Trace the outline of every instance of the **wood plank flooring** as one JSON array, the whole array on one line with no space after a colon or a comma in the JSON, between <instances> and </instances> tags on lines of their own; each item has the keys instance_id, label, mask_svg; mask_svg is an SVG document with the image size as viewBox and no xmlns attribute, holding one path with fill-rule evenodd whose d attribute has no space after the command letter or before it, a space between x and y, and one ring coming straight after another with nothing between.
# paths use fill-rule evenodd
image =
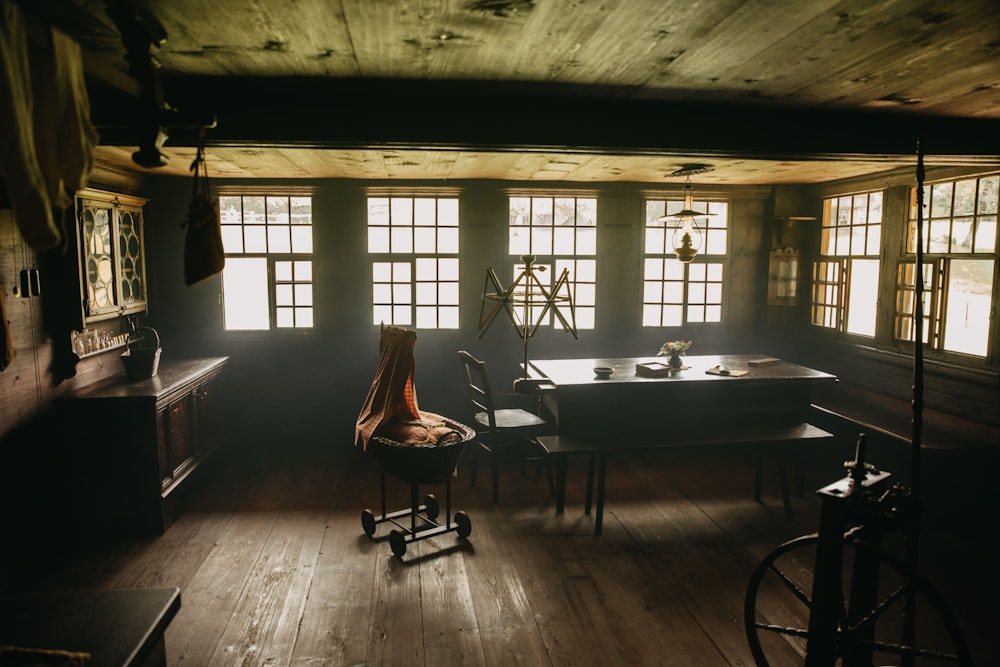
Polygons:
<instances>
[{"instance_id":1,"label":"wood plank flooring","mask_svg":"<svg viewBox=\"0 0 1000 667\"><path fill-rule=\"evenodd\" d=\"M604 536L593 537L593 519L582 513L584 471L581 462L571 463L566 513L556 517L545 479L509 467L502 472L499 505L490 504L488 478L470 488L464 461L453 485L453 508L472 517L472 533L467 541L448 534L409 544L403 562L393 557L383 524L372 541L362 533L360 509L379 511L378 469L373 460L358 452L276 450L227 456L192 497L177 521L159 538L89 549L24 578L22 589L68 589L178 586L183 606L166 633L168 664L199 667L217 665L424 665L553 666L626 665L729 666L753 664L743 629L742 610L747 582L757 561L781 542L817 529L819 502L811 490L842 475L834 466L807 483L807 497L794 499L795 521L785 521L773 470L767 469L764 503L754 503L752 466L740 455L664 453L610 459ZM951 535L945 548L928 549L923 562L948 574L935 580L960 619L981 665L997 665L996 572L987 569L985 554ZM408 506L409 486L389 477L389 510ZM444 509L444 486L423 488L436 495ZM775 659L801 665L798 656L776 654Z\"/></svg>"}]
</instances>

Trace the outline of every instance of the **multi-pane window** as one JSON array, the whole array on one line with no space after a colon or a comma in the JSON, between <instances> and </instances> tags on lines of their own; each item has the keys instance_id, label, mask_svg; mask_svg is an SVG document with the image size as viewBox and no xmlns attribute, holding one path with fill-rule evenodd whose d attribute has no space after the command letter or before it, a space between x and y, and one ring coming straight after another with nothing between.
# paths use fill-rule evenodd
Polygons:
<instances>
[{"instance_id":1,"label":"multi-pane window","mask_svg":"<svg viewBox=\"0 0 1000 667\"><path fill-rule=\"evenodd\" d=\"M568 285L575 313L575 324L578 329L594 329L596 317L596 248L597 244L596 217L597 202L596 198L536 196L511 196L509 202L509 254L519 256L532 255L536 257L534 276L550 292L564 271L568 271ZM567 323L572 321L568 306L556 304ZM514 270L514 280L524 270L524 263L516 263ZM546 316L545 325L554 320Z\"/></svg>"},{"instance_id":2,"label":"multi-pane window","mask_svg":"<svg viewBox=\"0 0 1000 667\"><path fill-rule=\"evenodd\" d=\"M314 327L312 198L307 196L256 195L252 196L223 196L219 198L221 227L226 263L222 278L225 329L231 331L264 331L274 329L309 329Z\"/></svg>"},{"instance_id":3,"label":"multi-pane window","mask_svg":"<svg viewBox=\"0 0 1000 667\"><path fill-rule=\"evenodd\" d=\"M812 324L848 333L874 337L878 302L879 260L883 214L883 194L879 191L825 199L824 204L820 257L813 269L811 316Z\"/></svg>"},{"instance_id":4,"label":"multi-pane window","mask_svg":"<svg viewBox=\"0 0 1000 667\"><path fill-rule=\"evenodd\" d=\"M931 348L985 357L989 349L989 336L997 246L998 189L1000 175L994 175L924 185L923 191L923 249L924 253L923 280L923 339ZM915 257L901 261L897 274L896 297L894 316L894 337L899 340L914 340L915 290ZM912 191L906 252L913 257L916 250L917 190Z\"/></svg>"},{"instance_id":5,"label":"multi-pane window","mask_svg":"<svg viewBox=\"0 0 1000 667\"><path fill-rule=\"evenodd\" d=\"M459 325L459 211L458 198L391 196L367 198L368 250L373 257L372 268L373 322L428 329L456 329Z\"/></svg>"},{"instance_id":6,"label":"multi-pane window","mask_svg":"<svg viewBox=\"0 0 1000 667\"><path fill-rule=\"evenodd\" d=\"M720 323L723 315L723 289L728 253L728 202L693 201L693 210L706 212L706 216L697 218L695 224L703 237L700 251L690 263L683 263L676 258L674 235L679 221L663 217L672 215L683 209L684 201L648 199L645 208L642 325L655 327L678 326L689 323Z\"/></svg>"}]
</instances>

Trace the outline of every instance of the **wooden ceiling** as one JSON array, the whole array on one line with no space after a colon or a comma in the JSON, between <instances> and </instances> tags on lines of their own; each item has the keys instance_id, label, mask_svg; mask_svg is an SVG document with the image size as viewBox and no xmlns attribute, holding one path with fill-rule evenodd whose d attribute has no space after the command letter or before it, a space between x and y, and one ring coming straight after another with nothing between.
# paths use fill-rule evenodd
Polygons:
<instances>
[{"instance_id":1,"label":"wooden ceiling","mask_svg":"<svg viewBox=\"0 0 1000 667\"><path fill-rule=\"evenodd\" d=\"M818 183L912 165L918 140L931 164L1000 164L1000 1L818 0L782 3L771 0L344 0L173 0L169 2L113 0L149 32L164 100L174 114L158 121L170 135L162 151L171 161L161 172L187 174L196 138L192 118L214 117L218 124L206 133L211 173L234 177L409 179L497 178L524 181L661 181L686 163L712 166L694 181L728 184ZM102 0L22 0L26 12L74 36L85 49L95 119L103 139L96 159L109 166L127 166L149 116L148 87L131 77L121 33Z\"/></svg>"}]
</instances>

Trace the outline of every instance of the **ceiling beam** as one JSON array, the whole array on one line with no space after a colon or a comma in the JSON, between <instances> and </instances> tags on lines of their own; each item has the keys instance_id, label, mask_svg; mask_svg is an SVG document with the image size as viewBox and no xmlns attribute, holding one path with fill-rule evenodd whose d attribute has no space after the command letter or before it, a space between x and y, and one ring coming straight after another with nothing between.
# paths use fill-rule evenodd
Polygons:
<instances>
[{"instance_id":1,"label":"ceiling beam","mask_svg":"<svg viewBox=\"0 0 1000 667\"><path fill-rule=\"evenodd\" d=\"M738 156L765 159L818 159L914 155L919 141L925 155L954 156L956 162L1000 163L1000 119L938 117L880 110L863 111L830 107L786 107L725 101L693 102L680 99L644 99L615 97L583 87L455 81L372 80L324 78L163 77L167 102L186 115L216 116L218 124L208 135L208 145L249 146L461 148L467 150L566 150L635 154L678 153L706 156ZM136 141L128 136L128 105L92 103L104 144L131 145ZM171 131L170 145L193 146L198 134L189 127Z\"/></svg>"}]
</instances>

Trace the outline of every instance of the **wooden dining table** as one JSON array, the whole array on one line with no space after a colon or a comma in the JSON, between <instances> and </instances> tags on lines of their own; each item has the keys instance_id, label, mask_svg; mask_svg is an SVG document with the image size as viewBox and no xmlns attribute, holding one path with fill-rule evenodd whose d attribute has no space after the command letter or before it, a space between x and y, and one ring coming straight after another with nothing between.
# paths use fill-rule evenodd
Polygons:
<instances>
[{"instance_id":1,"label":"wooden dining table","mask_svg":"<svg viewBox=\"0 0 1000 667\"><path fill-rule=\"evenodd\" d=\"M762 354L684 356L681 368L653 377L637 372L637 365L663 366L665 359L656 357L583 359L555 359L530 361L529 373L537 382L546 405L556 419L557 435L539 437L540 444L554 459L557 514L564 511L568 457L582 455L589 457L585 513L590 514L596 481L595 535L601 535L608 455L617 453L683 447L736 447L750 452L755 458L754 498L761 501L761 461L766 452L776 456L785 516L791 519L792 511L786 461L795 463L798 495L802 495L802 445L833 439L831 434L807 422L812 390L817 385L838 381L835 375ZM605 373L595 373L595 368L605 368Z\"/></svg>"},{"instance_id":2,"label":"wooden dining table","mask_svg":"<svg viewBox=\"0 0 1000 667\"><path fill-rule=\"evenodd\" d=\"M730 355L696 355L682 357L683 369L658 377L647 377L636 373L637 364L665 364L665 357L545 359L529 361L529 374L547 381L549 388L543 392L543 402L555 417L559 433L590 438L663 438L671 433L707 429L722 424L804 420L811 403L812 389L818 385L837 382L835 375L763 354L734 354ZM605 379L596 376L594 369L599 367L612 368L610 376ZM709 369L729 370L730 375L710 374Z\"/></svg>"}]
</instances>

